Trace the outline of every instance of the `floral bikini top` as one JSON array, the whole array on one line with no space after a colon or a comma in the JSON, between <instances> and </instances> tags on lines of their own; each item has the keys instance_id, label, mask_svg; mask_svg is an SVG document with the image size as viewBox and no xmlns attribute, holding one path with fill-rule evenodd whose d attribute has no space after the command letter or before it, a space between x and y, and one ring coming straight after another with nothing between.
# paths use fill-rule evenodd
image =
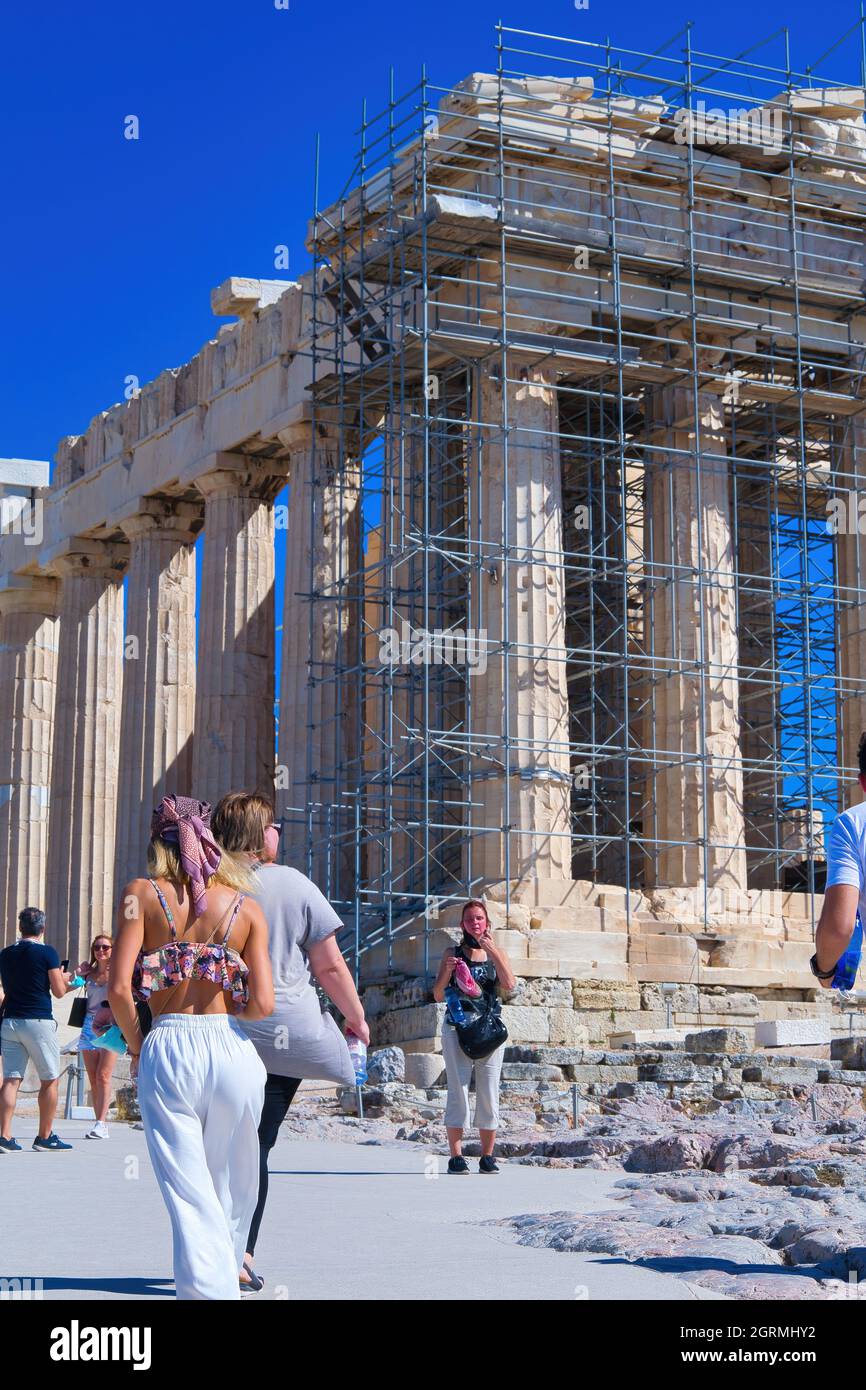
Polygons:
<instances>
[{"instance_id":1,"label":"floral bikini top","mask_svg":"<svg viewBox=\"0 0 866 1390\"><path fill-rule=\"evenodd\" d=\"M149 952L142 948L135 961L132 978L132 990L135 1000L146 1001L151 994L191 979L199 979L217 984L242 1007L248 1003L248 967L237 951L226 944L245 895L240 893L231 910L228 926L220 942L201 942L178 940L172 913L164 895L156 882L151 880L167 919L172 940Z\"/></svg>"}]
</instances>

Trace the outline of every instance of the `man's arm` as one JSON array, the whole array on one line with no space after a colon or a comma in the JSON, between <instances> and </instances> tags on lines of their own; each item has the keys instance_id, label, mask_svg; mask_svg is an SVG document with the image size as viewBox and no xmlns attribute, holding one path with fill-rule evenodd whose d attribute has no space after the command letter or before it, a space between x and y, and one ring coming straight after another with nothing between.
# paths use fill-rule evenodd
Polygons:
<instances>
[{"instance_id":1,"label":"man's arm","mask_svg":"<svg viewBox=\"0 0 866 1390\"><path fill-rule=\"evenodd\" d=\"M344 1016L348 1028L369 1046L370 1035L363 1008L350 971L336 941L336 935L332 934L324 939L312 943L307 950L307 956L312 974L326 994Z\"/></svg>"},{"instance_id":2,"label":"man's arm","mask_svg":"<svg viewBox=\"0 0 866 1390\"><path fill-rule=\"evenodd\" d=\"M816 957L818 969L823 972L831 970L842 957L850 943L853 935L860 893L859 889L850 884L837 884L826 889L823 908L816 933ZM820 981L824 988L829 988L832 980Z\"/></svg>"},{"instance_id":3,"label":"man's arm","mask_svg":"<svg viewBox=\"0 0 866 1390\"><path fill-rule=\"evenodd\" d=\"M58 999L62 998L73 988L70 983L73 977L69 972L65 973L58 967L49 968L48 975L49 987L53 996Z\"/></svg>"}]
</instances>

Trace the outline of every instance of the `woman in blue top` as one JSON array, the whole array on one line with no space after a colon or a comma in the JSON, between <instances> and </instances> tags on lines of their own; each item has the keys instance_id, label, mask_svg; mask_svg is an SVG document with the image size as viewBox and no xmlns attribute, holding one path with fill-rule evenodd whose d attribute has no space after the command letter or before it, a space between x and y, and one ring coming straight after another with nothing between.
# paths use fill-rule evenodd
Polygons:
<instances>
[{"instance_id":1,"label":"woman in blue top","mask_svg":"<svg viewBox=\"0 0 866 1390\"><path fill-rule=\"evenodd\" d=\"M109 970L112 948L112 938L106 934L99 934L91 944L90 959L79 964L77 974L85 980L87 993L87 1014L79 1036L78 1051L82 1054L93 1100L96 1121L84 1137L90 1139L109 1139L110 1133L107 1122L107 1114L111 1099L111 1081L117 1053L99 1046L98 1037L112 1021L108 1004Z\"/></svg>"}]
</instances>

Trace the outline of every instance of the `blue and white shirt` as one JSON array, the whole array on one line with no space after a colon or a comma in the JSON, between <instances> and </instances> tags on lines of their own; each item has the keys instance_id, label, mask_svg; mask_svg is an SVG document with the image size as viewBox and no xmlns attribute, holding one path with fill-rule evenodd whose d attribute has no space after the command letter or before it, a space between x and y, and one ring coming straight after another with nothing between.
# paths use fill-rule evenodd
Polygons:
<instances>
[{"instance_id":1,"label":"blue and white shirt","mask_svg":"<svg viewBox=\"0 0 866 1390\"><path fill-rule=\"evenodd\" d=\"M866 801L841 813L834 822L828 841L826 887L849 885L858 888L860 896L858 904L862 922L866 923Z\"/></svg>"}]
</instances>

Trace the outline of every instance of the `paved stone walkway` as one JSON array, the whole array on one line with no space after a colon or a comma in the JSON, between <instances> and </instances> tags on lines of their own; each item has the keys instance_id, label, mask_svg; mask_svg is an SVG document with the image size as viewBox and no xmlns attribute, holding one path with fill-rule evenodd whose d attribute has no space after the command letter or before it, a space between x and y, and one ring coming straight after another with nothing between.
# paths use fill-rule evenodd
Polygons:
<instances>
[{"instance_id":1,"label":"paved stone walkway","mask_svg":"<svg viewBox=\"0 0 866 1390\"><path fill-rule=\"evenodd\" d=\"M475 1223L508 1214L562 1210L594 1211L611 1205L610 1191L619 1173L541 1169L504 1161L499 1176L480 1176L474 1160L470 1177L447 1177L444 1158L436 1157L436 1177L429 1176L432 1155L424 1149L280 1138L272 1154L270 1198L255 1265L266 1280L266 1296L292 1299L431 1300L478 1295L479 1283L496 1299L644 1299L690 1301L707 1295L672 1277L603 1256L572 1255L518 1246L504 1230ZM58 1133L76 1145L69 1153L33 1153L34 1120L21 1116L15 1130L24 1152L0 1156L0 1276L41 1279L45 1299L163 1299L173 1296L169 1223L150 1167L142 1132L114 1124L110 1141L85 1141L85 1122L58 1121Z\"/></svg>"}]
</instances>

